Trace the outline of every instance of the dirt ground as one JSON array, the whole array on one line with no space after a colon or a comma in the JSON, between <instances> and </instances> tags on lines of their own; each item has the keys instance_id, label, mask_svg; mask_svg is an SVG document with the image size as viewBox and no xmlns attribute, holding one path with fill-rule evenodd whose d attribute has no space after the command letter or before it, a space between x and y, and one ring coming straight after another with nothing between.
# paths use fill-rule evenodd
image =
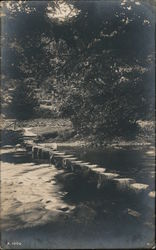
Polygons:
<instances>
[{"instance_id":1,"label":"dirt ground","mask_svg":"<svg viewBox=\"0 0 156 250\"><path fill-rule=\"evenodd\" d=\"M99 197L92 189L87 190L81 183L77 182L78 189L73 191L72 199L66 199L68 192L58 181L58 176L62 176L64 170L60 170L49 164L32 162L31 157L20 147L7 146L2 148L1 153L1 172L2 186L1 195L2 209L1 214L2 220L1 224L2 228L1 239L3 249L36 249L85 248L111 248L115 246L122 247L126 247L151 246L153 237L153 227L145 225L144 215L130 208L131 205L122 201L117 198L109 196L106 193Z\"/></svg>"},{"instance_id":2,"label":"dirt ground","mask_svg":"<svg viewBox=\"0 0 156 250\"><path fill-rule=\"evenodd\" d=\"M83 186L79 179L77 182L77 187L71 194L58 180L58 176L64 176L64 170L60 170L49 164L33 162L31 156L18 144L14 146L9 145L2 147L1 154L1 197L2 207L1 214L2 220L1 225L2 231L1 236L2 248L7 249L38 249L83 248L134 248L140 247L150 248L153 244L154 234L153 221L153 217L151 208L137 210L137 200L127 201L112 196L107 193L100 195L92 190L90 186ZM16 128L26 129L29 136L33 136L37 133L41 134L54 132L58 129L63 130L71 130L72 127L69 121L59 120L54 120L52 124L51 119L42 119L16 124ZM79 146L82 141L75 138L75 140L61 142L61 143Z\"/></svg>"},{"instance_id":3,"label":"dirt ground","mask_svg":"<svg viewBox=\"0 0 156 250\"><path fill-rule=\"evenodd\" d=\"M17 150L14 148L7 149L3 149L2 152L4 158L4 154L9 155L16 158L18 162L3 162L1 165L2 191L2 208L1 215L3 219L2 222L2 229L8 229L12 228L17 229L19 226L19 221L21 221L23 227L28 227L35 226L39 224L43 224L48 222L51 217L57 216L61 213L61 209L67 208L67 210L73 208L68 206L62 201L63 192L61 192L55 180L55 175L59 172L53 165L49 166L49 164L36 164L32 162L21 162L24 156L22 150Z\"/></svg>"}]
</instances>

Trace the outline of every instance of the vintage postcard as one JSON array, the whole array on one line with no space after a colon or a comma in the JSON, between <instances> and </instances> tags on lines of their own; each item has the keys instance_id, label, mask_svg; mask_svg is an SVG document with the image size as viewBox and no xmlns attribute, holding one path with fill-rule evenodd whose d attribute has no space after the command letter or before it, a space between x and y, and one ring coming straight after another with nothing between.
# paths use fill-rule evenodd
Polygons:
<instances>
[{"instance_id":1,"label":"vintage postcard","mask_svg":"<svg viewBox=\"0 0 156 250\"><path fill-rule=\"evenodd\" d=\"M1 158L1 249L155 249L155 111L155 26L156 0L60 0L46 1L1 1L1 8Z\"/></svg>"}]
</instances>

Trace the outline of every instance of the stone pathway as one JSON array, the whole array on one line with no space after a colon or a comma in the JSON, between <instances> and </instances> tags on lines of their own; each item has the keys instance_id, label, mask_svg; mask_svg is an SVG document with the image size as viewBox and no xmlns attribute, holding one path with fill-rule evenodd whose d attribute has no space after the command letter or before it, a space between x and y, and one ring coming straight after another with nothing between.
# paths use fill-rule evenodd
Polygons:
<instances>
[{"instance_id":1,"label":"stone pathway","mask_svg":"<svg viewBox=\"0 0 156 250\"><path fill-rule=\"evenodd\" d=\"M2 232L1 236L2 248L7 249L58 249L62 248L66 249L73 248L99 248L99 247L108 249L118 245L119 248L128 247L149 246L153 245L153 229L149 229L144 226L142 231L140 231L140 226L142 214L130 208L125 203L126 209L118 206L112 198L107 201L108 197L103 198L104 203L103 210L103 219L96 219L98 216L98 210L96 211L91 207L92 201L88 202L83 201L77 204L73 203L66 203L64 198L66 193L62 188L60 183L57 182L55 178L58 173L63 174L64 170L57 169L52 165L45 163L33 163L30 156L22 148L9 146L1 149L1 178L2 182L1 189L1 199L2 205L1 216L2 220L1 225Z\"/></svg>"}]
</instances>

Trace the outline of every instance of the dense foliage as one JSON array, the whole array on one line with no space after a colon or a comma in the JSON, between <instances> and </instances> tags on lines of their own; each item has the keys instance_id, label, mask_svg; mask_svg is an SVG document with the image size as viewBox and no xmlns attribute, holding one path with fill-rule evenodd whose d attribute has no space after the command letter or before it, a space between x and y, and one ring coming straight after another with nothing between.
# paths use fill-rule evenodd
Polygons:
<instances>
[{"instance_id":1,"label":"dense foliage","mask_svg":"<svg viewBox=\"0 0 156 250\"><path fill-rule=\"evenodd\" d=\"M13 118L15 118L21 120L32 118L35 114L38 108L38 101L35 95L35 93L32 87L29 83L28 81L24 81L21 85L21 83L18 83L11 97L12 99L8 109L9 109L9 112Z\"/></svg>"},{"instance_id":2,"label":"dense foliage","mask_svg":"<svg viewBox=\"0 0 156 250\"><path fill-rule=\"evenodd\" d=\"M21 84L26 77L34 77L40 87L49 89L50 93L55 93L58 98L61 114L70 118L76 130L81 133L94 134L101 138L105 136L125 135L136 130L136 120L151 118L154 111L154 28L155 25L154 10L155 10L150 1L134 1L120 0L108 2L110 1L101 1L64 1L60 2L54 1L24 1L20 7L15 4L11 7L13 11L5 9L4 24L4 37L5 43L3 46L2 54L6 59L2 66L3 73L11 78L21 79ZM64 14L60 14L63 8Z\"/></svg>"}]
</instances>

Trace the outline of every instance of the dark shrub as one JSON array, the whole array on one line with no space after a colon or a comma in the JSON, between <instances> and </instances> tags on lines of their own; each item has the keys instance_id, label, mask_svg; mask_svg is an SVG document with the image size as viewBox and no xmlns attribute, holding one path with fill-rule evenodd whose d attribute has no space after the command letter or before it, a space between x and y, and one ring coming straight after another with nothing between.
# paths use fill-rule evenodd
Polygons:
<instances>
[{"instance_id":1,"label":"dark shrub","mask_svg":"<svg viewBox=\"0 0 156 250\"><path fill-rule=\"evenodd\" d=\"M1 146L8 145L14 145L19 144L23 142L22 131L18 131L8 130L5 129L1 131L0 130L1 134Z\"/></svg>"},{"instance_id":2,"label":"dark shrub","mask_svg":"<svg viewBox=\"0 0 156 250\"><path fill-rule=\"evenodd\" d=\"M34 116L39 106L35 93L32 87L24 81L23 83L18 83L12 95L12 99L11 103L9 107L9 112L13 118L15 118L19 120L23 120L31 118Z\"/></svg>"}]
</instances>

